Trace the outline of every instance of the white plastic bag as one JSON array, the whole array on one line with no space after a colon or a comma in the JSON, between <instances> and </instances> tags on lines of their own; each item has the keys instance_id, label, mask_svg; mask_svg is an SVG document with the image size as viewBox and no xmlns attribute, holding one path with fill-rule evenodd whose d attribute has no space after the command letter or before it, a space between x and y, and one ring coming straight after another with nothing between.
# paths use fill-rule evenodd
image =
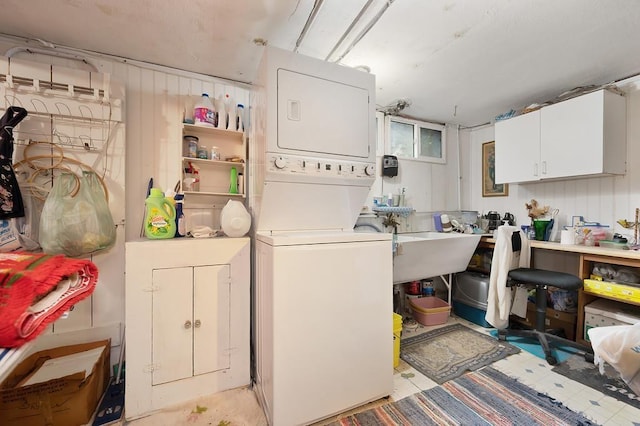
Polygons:
<instances>
[{"instance_id":1,"label":"white plastic bag","mask_svg":"<svg viewBox=\"0 0 640 426\"><path fill-rule=\"evenodd\" d=\"M594 351L594 364L598 365L601 374L604 374L604 361L612 366L615 370L619 372L621 377L629 387L636 395L640 395L640 322L633 325L625 325L598 327L592 328L587 331L589 337Z\"/></svg>"}]
</instances>

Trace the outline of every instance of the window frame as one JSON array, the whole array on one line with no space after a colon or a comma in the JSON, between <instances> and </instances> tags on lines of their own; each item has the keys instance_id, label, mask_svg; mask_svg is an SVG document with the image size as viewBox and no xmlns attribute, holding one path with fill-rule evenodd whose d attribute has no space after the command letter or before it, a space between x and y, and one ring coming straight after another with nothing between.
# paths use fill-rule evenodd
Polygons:
<instances>
[{"instance_id":1,"label":"window frame","mask_svg":"<svg viewBox=\"0 0 640 426\"><path fill-rule=\"evenodd\" d=\"M399 123L408 124L413 126L413 157L401 156L397 156L399 158L428 163L446 164L446 126L441 124L432 123L424 121L389 115L385 115L385 152L389 154L394 155L391 151L391 122L395 122ZM441 132L441 149L442 157L436 157L421 155L420 130L422 128L439 131Z\"/></svg>"}]
</instances>

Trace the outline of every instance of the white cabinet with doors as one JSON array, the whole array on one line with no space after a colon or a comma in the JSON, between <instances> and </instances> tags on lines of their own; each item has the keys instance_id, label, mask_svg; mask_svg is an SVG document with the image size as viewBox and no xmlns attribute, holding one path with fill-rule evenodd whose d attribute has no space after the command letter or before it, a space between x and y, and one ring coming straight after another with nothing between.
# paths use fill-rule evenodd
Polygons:
<instances>
[{"instance_id":1,"label":"white cabinet with doors","mask_svg":"<svg viewBox=\"0 0 640 426\"><path fill-rule=\"evenodd\" d=\"M136 418L171 405L232 388L248 385L250 381L249 364L249 327L250 319L249 270L250 244L248 238L229 238L199 239L177 238L169 240L144 240L128 242L126 248L126 335L127 360L125 414L127 419Z\"/></svg>"},{"instance_id":2,"label":"white cabinet with doors","mask_svg":"<svg viewBox=\"0 0 640 426\"><path fill-rule=\"evenodd\" d=\"M603 89L551 105L534 112L496 123L495 128L496 152L496 183L510 183L534 181L544 179L553 179L594 176L612 174L624 174L626 169L626 103L624 97L611 91Z\"/></svg>"}]
</instances>

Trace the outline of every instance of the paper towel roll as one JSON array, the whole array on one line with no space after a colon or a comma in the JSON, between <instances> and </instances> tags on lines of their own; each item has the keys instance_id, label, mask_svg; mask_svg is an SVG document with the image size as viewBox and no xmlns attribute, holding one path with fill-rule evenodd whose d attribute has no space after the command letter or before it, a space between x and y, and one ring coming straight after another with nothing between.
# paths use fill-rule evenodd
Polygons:
<instances>
[{"instance_id":1,"label":"paper towel roll","mask_svg":"<svg viewBox=\"0 0 640 426\"><path fill-rule=\"evenodd\" d=\"M575 244L575 233L573 229L569 229L571 230L562 230L561 233L560 243L562 244L569 245Z\"/></svg>"}]
</instances>

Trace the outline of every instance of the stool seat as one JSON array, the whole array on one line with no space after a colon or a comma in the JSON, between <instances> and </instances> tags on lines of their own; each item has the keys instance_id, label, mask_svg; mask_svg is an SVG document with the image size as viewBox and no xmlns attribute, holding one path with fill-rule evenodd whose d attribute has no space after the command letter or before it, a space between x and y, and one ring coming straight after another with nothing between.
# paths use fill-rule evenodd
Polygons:
<instances>
[{"instance_id":1,"label":"stool seat","mask_svg":"<svg viewBox=\"0 0 640 426\"><path fill-rule=\"evenodd\" d=\"M583 287L583 281L578 277L574 275L566 273L530 268L518 268L509 271L508 276L512 279L521 283L525 283L537 286L550 286L565 290L577 290Z\"/></svg>"}]
</instances>

